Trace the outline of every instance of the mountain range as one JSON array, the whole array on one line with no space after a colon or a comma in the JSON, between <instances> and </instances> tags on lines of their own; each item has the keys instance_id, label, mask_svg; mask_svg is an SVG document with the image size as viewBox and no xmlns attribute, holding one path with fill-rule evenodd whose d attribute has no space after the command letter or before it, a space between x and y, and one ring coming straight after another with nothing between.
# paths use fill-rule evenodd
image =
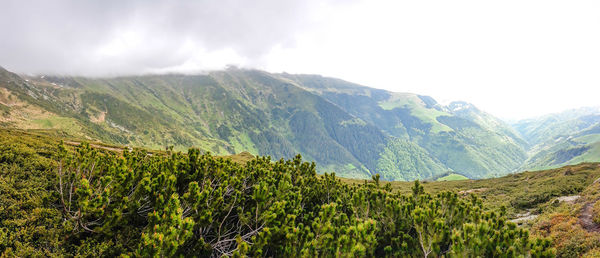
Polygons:
<instances>
[{"instance_id":1,"label":"mountain range","mask_svg":"<svg viewBox=\"0 0 600 258\"><path fill-rule=\"evenodd\" d=\"M515 130L526 139L528 139L530 145L528 158L521 169L536 170L548 168L554 168L566 165L571 165L589 161L600 161L600 107L585 107L547 115L536 118L519 121L512 125Z\"/></svg>"},{"instance_id":2,"label":"mountain range","mask_svg":"<svg viewBox=\"0 0 600 258\"><path fill-rule=\"evenodd\" d=\"M443 106L430 97L411 93L397 93L363 86L338 79L315 75L275 74L262 71L233 68L196 75L171 74L99 78L41 75L37 76L19 75L0 68L0 126L58 133L85 140L157 149L168 147L183 151L192 146L221 156L246 151L256 155L268 155L275 159L290 158L299 153L307 160L316 161L319 172L335 172L342 177L367 178L379 173L384 180L436 179L453 173L474 179L500 176L522 169L539 169L598 159L600 146L600 112L596 109L574 111L521 121L510 125L466 102L454 102Z\"/></svg>"}]
</instances>

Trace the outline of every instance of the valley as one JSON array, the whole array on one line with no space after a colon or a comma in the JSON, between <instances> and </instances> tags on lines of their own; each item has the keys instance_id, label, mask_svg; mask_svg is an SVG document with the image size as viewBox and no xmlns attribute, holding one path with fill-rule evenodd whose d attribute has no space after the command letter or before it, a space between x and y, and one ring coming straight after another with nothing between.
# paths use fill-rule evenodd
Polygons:
<instances>
[{"instance_id":1,"label":"valley","mask_svg":"<svg viewBox=\"0 0 600 258\"><path fill-rule=\"evenodd\" d=\"M597 108L508 124L466 102L454 102L443 106L430 97L409 93L396 93L367 87L336 79L313 75L272 74L256 70L230 69L199 75L156 75L104 78L45 76L21 76L2 69L0 73L0 127L38 130L47 130L84 140L162 150L170 146L181 152L192 146L218 155L229 155L246 151L254 155L267 155L275 159L289 159L299 153L307 160L316 162L319 173L334 172L345 177L367 179L376 174L387 180L437 179L444 175L454 174L472 179L496 177L523 170L545 169L582 162L597 161L600 151Z\"/></svg>"},{"instance_id":2,"label":"valley","mask_svg":"<svg viewBox=\"0 0 600 258\"><path fill-rule=\"evenodd\" d=\"M232 68L199 75L158 75L100 78L19 75L0 69L0 203L0 254L7 256L167 256L197 254L201 256L311 256L328 255L414 257L430 254L452 257L518 255L533 257L595 257L600 254L600 109L583 108L515 122L508 124L466 102L456 101L443 106L427 95L389 92L317 75L272 74L261 71Z\"/></svg>"},{"instance_id":3,"label":"valley","mask_svg":"<svg viewBox=\"0 0 600 258\"><path fill-rule=\"evenodd\" d=\"M152 1L0 0L0 152L0 257L196 257L207 258L290 257L481 258L600 258L600 66L599 1L434 1L300 0Z\"/></svg>"}]
</instances>

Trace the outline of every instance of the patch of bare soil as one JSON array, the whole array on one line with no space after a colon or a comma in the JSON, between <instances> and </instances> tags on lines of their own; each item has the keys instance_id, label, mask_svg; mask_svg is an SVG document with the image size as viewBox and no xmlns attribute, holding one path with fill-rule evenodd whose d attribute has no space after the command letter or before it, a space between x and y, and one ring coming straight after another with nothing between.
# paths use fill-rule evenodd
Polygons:
<instances>
[{"instance_id":1,"label":"patch of bare soil","mask_svg":"<svg viewBox=\"0 0 600 258\"><path fill-rule=\"evenodd\" d=\"M106 146L90 143L89 145L94 148L107 150L117 152L122 152L123 150L122 148L118 148ZM80 142L68 141L63 142L66 144L68 144L73 146L77 146L81 144Z\"/></svg>"},{"instance_id":2,"label":"patch of bare soil","mask_svg":"<svg viewBox=\"0 0 600 258\"><path fill-rule=\"evenodd\" d=\"M96 123L101 123L105 121L106 113L106 112L101 111L103 112L99 112L99 114L97 116L93 117L90 118L91 122Z\"/></svg>"},{"instance_id":3,"label":"patch of bare soil","mask_svg":"<svg viewBox=\"0 0 600 258\"><path fill-rule=\"evenodd\" d=\"M471 189L457 192L459 193L457 194L466 195L473 193L478 193L483 192L488 190L488 188L479 188L475 189Z\"/></svg>"},{"instance_id":4,"label":"patch of bare soil","mask_svg":"<svg viewBox=\"0 0 600 258\"><path fill-rule=\"evenodd\" d=\"M583 228L589 232L600 232L600 225L599 225L593 221L593 207L594 203L586 203L583 208L582 211L581 215L579 217L579 221Z\"/></svg>"}]
</instances>

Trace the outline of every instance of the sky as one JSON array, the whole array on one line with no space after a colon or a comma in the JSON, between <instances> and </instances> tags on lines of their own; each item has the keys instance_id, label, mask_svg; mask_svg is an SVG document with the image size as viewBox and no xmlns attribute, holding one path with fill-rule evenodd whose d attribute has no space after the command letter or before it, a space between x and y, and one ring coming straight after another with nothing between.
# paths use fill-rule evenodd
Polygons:
<instances>
[{"instance_id":1,"label":"sky","mask_svg":"<svg viewBox=\"0 0 600 258\"><path fill-rule=\"evenodd\" d=\"M396 92L409 92L431 96L443 103L455 100L471 102L481 109L501 118L514 120L579 107L600 105L600 1L509 0L499 1L470 0L387 1L373 0L304 0L300 1L262 0L169 1L157 0L56 1L0 0L0 66L17 73L95 76L112 76L155 73L197 73L224 68L229 65L278 72L319 74Z\"/></svg>"}]
</instances>

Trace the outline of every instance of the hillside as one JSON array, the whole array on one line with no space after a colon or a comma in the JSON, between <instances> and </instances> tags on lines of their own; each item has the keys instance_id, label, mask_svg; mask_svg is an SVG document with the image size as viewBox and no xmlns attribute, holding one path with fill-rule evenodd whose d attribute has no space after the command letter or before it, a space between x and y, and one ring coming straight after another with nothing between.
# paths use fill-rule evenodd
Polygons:
<instances>
[{"instance_id":1,"label":"hillside","mask_svg":"<svg viewBox=\"0 0 600 258\"><path fill-rule=\"evenodd\" d=\"M401 139L405 139L427 151L434 159L440 162L452 171L458 172L472 178L478 178L502 175L512 171L521 164L526 157L524 150L526 145L508 125L501 121L467 103L455 102L447 106L440 105L431 97L407 93L394 93L365 87L340 80L313 75L291 75L281 75L297 82L301 86L318 94L346 110L351 114L377 126L387 133ZM482 171L487 171L485 175L481 176Z\"/></svg>"},{"instance_id":2,"label":"hillside","mask_svg":"<svg viewBox=\"0 0 600 258\"><path fill-rule=\"evenodd\" d=\"M498 178L475 180L468 180L445 182L427 182L423 184L424 190L430 193L440 193L446 191L456 191L460 194L466 196L473 194L483 199L484 207L501 212L502 207L506 207L507 217L524 228L529 228L532 234L539 237L547 237L552 240L552 245L556 250L556 257L600 257L600 163L584 163L546 170L518 173ZM391 188L399 192L410 193L412 184L408 182L390 182ZM360 180L347 179L341 181L351 184L361 184Z\"/></svg>"},{"instance_id":3,"label":"hillside","mask_svg":"<svg viewBox=\"0 0 600 258\"><path fill-rule=\"evenodd\" d=\"M544 171L519 173L492 179L413 183L380 181L378 177L368 180L338 178L330 174L316 175L313 164L302 162L299 158L276 162L244 153L223 159L191 150L186 154L163 151L149 153L144 149L130 152L127 147L99 144L72 144L61 147L57 138L73 143L80 141L63 135L47 136L47 132L38 132L0 129L0 202L6 204L0 207L0 254L7 256L87 256L150 255L229 254L276 255L323 254L332 250L352 256L423 256L418 233L426 227L432 244L446 246L448 251L431 247L434 254L446 253L453 257L474 256L495 256L512 252L534 257L567 257L598 254L600 234L591 229L600 218L598 182L600 175L600 163L588 163ZM61 198L61 181L73 184L78 189L70 201ZM317 237L314 231L339 236L333 239ZM473 227L480 230L478 234L469 234ZM581 214L590 216L590 220L582 219ZM220 224L227 233L219 233ZM394 241L401 236L404 244ZM450 232L459 233L446 239ZM236 223L248 226L237 228Z\"/></svg>"},{"instance_id":4,"label":"hillside","mask_svg":"<svg viewBox=\"0 0 600 258\"><path fill-rule=\"evenodd\" d=\"M561 136L570 135L586 129L597 124L600 120L600 107L588 107L584 108L574 109L558 113L550 114L535 118L521 120L511 125L532 146L543 143Z\"/></svg>"},{"instance_id":5,"label":"hillside","mask_svg":"<svg viewBox=\"0 0 600 258\"><path fill-rule=\"evenodd\" d=\"M81 144L64 145L43 134L14 130L0 129L0 203L6 204L0 207L0 255L12 257L49 256L236 256L360 256L418 257L424 254L460 256L495 256L507 253L539 257L551 257L554 251L548 239L531 237L527 230L508 222L504 212L491 211L477 196L465 197L454 192L428 193L416 182L410 195L374 181L349 186L330 174L317 176L314 163L302 162L300 157L275 162L265 157L252 158L243 165L191 149L186 154L170 151L149 153L141 148L129 152L127 147ZM473 228L486 229L474 235ZM250 155L242 154L239 159L249 159Z\"/></svg>"},{"instance_id":6,"label":"hillside","mask_svg":"<svg viewBox=\"0 0 600 258\"><path fill-rule=\"evenodd\" d=\"M499 176L514 171L526 158L524 143L505 124L467 104L468 108L459 110L456 103L447 107L438 104L430 97L407 93L394 93L361 86L336 79L306 75L270 74L262 71L234 69L199 75L156 75L107 78L95 78L44 76L19 76L4 70L0 70L0 123L3 127L29 129L52 129L81 139L96 140L107 143L159 149L171 146L176 150L186 150L191 146L220 155L224 155L246 151L254 155L269 155L275 159L290 158L299 153L307 160L316 161L320 172L333 171L347 177L368 178L377 173L387 180L409 180L431 178L453 172L472 178Z\"/></svg>"},{"instance_id":7,"label":"hillside","mask_svg":"<svg viewBox=\"0 0 600 258\"><path fill-rule=\"evenodd\" d=\"M577 164L581 162L595 162L600 161L600 108L589 107L565 111L565 112L543 116L538 118L523 120L512 125L523 137L530 144L529 157L520 169L535 170L559 167L566 165Z\"/></svg>"},{"instance_id":8,"label":"hillside","mask_svg":"<svg viewBox=\"0 0 600 258\"><path fill-rule=\"evenodd\" d=\"M521 172L497 178L470 180L442 181L434 182L424 181L423 186L426 192L437 193L450 190L459 192L467 195L471 193L478 195L483 199L487 208L495 210L503 206L507 208L507 214L509 218L516 218L520 215L532 210L532 214L541 214L544 210L545 206L551 203L559 197L575 195L580 193L589 186L592 186L596 179L600 178L600 163L582 163L580 164L546 170ZM392 189L407 194L411 192L412 182L389 182ZM350 184L360 184L365 182L360 180L342 178L343 182ZM381 184L389 183L382 180Z\"/></svg>"}]
</instances>

